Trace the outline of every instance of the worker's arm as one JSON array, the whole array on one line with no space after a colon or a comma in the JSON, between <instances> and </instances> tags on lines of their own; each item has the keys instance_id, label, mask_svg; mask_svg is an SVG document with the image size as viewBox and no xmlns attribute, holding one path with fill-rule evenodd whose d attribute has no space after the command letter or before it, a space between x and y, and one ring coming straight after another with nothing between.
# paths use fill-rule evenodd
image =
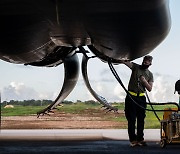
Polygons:
<instances>
[{"instance_id":1,"label":"worker's arm","mask_svg":"<svg viewBox=\"0 0 180 154\"><path fill-rule=\"evenodd\" d=\"M152 90L153 82L148 82L143 75L142 77L141 75L140 79L143 84L148 91L150 92Z\"/></svg>"},{"instance_id":2,"label":"worker's arm","mask_svg":"<svg viewBox=\"0 0 180 154\"><path fill-rule=\"evenodd\" d=\"M122 63L129 67L131 69L132 69L133 63L129 61L122 61Z\"/></svg>"}]
</instances>

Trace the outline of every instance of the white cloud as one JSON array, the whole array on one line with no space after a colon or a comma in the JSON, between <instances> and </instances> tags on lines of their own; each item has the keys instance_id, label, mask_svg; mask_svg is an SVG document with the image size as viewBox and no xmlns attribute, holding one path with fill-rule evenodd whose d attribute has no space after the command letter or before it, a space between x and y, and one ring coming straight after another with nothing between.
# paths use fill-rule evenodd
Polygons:
<instances>
[{"instance_id":1,"label":"white cloud","mask_svg":"<svg viewBox=\"0 0 180 154\"><path fill-rule=\"evenodd\" d=\"M14 100L18 100L39 99L48 99L55 100L55 99L59 93L59 91L55 92L51 92L45 91L38 92L33 88L25 85L24 83L20 82L11 82L10 84L2 89L2 101L7 100L5 101ZM153 88L152 92L148 93L148 94L150 98L151 102L178 102L178 96L177 92L174 96L174 88L176 80L171 76L156 74L154 74L154 81ZM92 83L92 87L97 94L105 98L109 102L114 102L112 101L120 102L124 102L126 94L123 89L116 80L108 81L103 80L102 82L101 80L97 82L95 81L91 81ZM95 100L94 98L87 89L85 83L77 85L75 88L66 99L74 101L79 100L85 101L88 100ZM124 82L125 87L127 87L128 83L128 79L124 77L120 75L120 77L122 77L122 81Z\"/></svg>"},{"instance_id":2,"label":"white cloud","mask_svg":"<svg viewBox=\"0 0 180 154\"><path fill-rule=\"evenodd\" d=\"M99 81L97 84L95 90L96 88L96 92L99 93L97 94L103 97L109 102L118 101L118 102L124 99L123 96L121 99L122 93L121 95L120 89L122 92L120 85L116 84L118 83L113 81L111 82L107 81L106 83L105 81L101 82Z\"/></svg>"},{"instance_id":3,"label":"white cloud","mask_svg":"<svg viewBox=\"0 0 180 154\"><path fill-rule=\"evenodd\" d=\"M11 82L9 86L3 88L2 93L2 101L7 100L5 101L14 100L22 100L39 99L48 99L52 98L52 95L48 93L44 92L45 93L38 93L37 91L30 87L25 86L25 84L23 83Z\"/></svg>"},{"instance_id":4,"label":"white cloud","mask_svg":"<svg viewBox=\"0 0 180 154\"><path fill-rule=\"evenodd\" d=\"M88 100L92 100L97 101L92 95L90 92L86 92L87 96L87 100L86 98L84 101Z\"/></svg>"},{"instance_id":5,"label":"white cloud","mask_svg":"<svg viewBox=\"0 0 180 154\"><path fill-rule=\"evenodd\" d=\"M126 94L123 88L118 84L117 84L114 89L114 95L119 99L114 100L120 102L124 102Z\"/></svg>"},{"instance_id":6,"label":"white cloud","mask_svg":"<svg viewBox=\"0 0 180 154\"><path fill-rule=\"evenodd\" d=\"M153 92L149 93L150 97L153 103L154 102L164 102L162 103L171 102L178 102L178 94L174 95L175 83L177 81L173 80L172 81L172 77L158 74L159 75L155 75L155 78L152 91Z\"/></svg>"},{"instance_id":7,"label":"white cloud","mask_svg":"<svg viewBox=\"0 0 180 154\"><path fill-rule=\"evenodd\" d=\"M153 88L151 92L148 92L151 102L155 102L159 103L164 102L162 103L171 102L177 102L177 104L179 100L178 96L179 97L177 93L174 95L174 89L175 83L177 79L171 76L154 73L154 79ZM124 102L126 95L125 91L124 90L116 80L115 82L113 81L111 82L103 80L102 83L100 80L98 84L96 84L96 88L95 88L97 92L108 100L113 102L114 101L120 102ZM129 77L126 73L124 74L119 74L126 88L128 87L128 83Z\"/></svg>"}]
</instances>

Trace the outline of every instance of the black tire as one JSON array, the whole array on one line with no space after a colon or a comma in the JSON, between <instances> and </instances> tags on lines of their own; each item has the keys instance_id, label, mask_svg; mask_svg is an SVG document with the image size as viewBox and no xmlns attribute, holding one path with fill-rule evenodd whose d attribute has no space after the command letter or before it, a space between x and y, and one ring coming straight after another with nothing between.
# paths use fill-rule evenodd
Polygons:
<instances>
[{"instance_id":1,"label":"black tire","mask_svg":"<svg viewBox=\"0 0 180 154\"><path fill-rule=\"evenodd\" d=\"M165 139L161 139L160 144L161 148L165 148L165 147L167 143Z\"/></svg>"}]
</instances>

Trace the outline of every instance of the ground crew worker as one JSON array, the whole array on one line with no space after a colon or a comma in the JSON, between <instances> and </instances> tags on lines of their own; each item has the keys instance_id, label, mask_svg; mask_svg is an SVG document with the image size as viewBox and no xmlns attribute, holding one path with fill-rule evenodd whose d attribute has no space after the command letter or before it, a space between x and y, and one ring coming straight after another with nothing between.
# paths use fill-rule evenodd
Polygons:
<instances>
[{"instance_id":1,"label":"ground crew worker","mask_svg":"<svg viewBox=\"0 0 180 154\"><path fill-rule=\"evenodd\" d=\"M128 90L130 94L130 97L127 93L127 95L125 99L125 115L128 122L128 132L130 144L131 148L132 147L139 145L140 146L145 146L147 145L145 141L144 140L144 120L146 115L145 112L144 108L146 108L146 101L145 92L146 88L149 92L152 90L153 82L153 75L148 69L148 68L152 63L152 56L147 55L149 56L145 56L141 65L128 61L123 61L123 65L124 64L129 67L132 71L128 87ZM136 134L135 128L136 120L137 118L137 132ZM140 106L144 107L142 108ZM136 103L133 102L135 101Z\"/></svg>"},{"instance_id":2,"label":"ground crew worker","mask_svg":"<svg viewBox=\"0 0 180 154\"><path fill-rule=\"evenodd\" d=\"M175 84L175 90L174 95L176 91L178 92L179 96L179 108L180 106L180 80L178 80Z\"/></svg>"}]
</instances>

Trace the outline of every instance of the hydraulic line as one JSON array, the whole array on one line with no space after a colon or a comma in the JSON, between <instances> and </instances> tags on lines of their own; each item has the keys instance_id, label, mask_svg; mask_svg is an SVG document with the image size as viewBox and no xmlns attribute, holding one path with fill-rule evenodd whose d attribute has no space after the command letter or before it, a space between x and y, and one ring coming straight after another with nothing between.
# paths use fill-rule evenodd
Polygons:
<instances>
[{"instance_id":1,"label":"hydraulic line","mask_svg":"<svg viewBox=\"0 0 180 154\"><path fill-rule=\"evenodd\" d=\"M148 99L149 104L151 107L154 113L154 114L160 123L160 119L157 114L152 105L149 97L146 91L145 91L147 99Z\"/></svg>"},{"instance_id":2,"label":"hydraulic line","mask_svg":"<svg viewBox=\"0 0 180 154\"><path fill-rule=\"evenodd\" d=\"M159 121L160 121L160 120L155 111L161 112L170 111L174 111L176 112L180 110L178 104L176 103L171 102L165 103L151 103L151 102L147 94L146 92L146 94L147 98L149 102L150 103L145 102L151 106L152 110L151 109L147 109L138 104L131 96L131 95L127 89L125 87L122 81L114 68L111 62L111 60L109 60L108 63L109 66L111 71L112 72L114 76L117 80L121 86L130 98L136 105L145 110L149 111L153 111ZM177 106L178 110L169 109L167 110L155 110L152 105L173 105Z\"/></svg>"}]
</instances>

